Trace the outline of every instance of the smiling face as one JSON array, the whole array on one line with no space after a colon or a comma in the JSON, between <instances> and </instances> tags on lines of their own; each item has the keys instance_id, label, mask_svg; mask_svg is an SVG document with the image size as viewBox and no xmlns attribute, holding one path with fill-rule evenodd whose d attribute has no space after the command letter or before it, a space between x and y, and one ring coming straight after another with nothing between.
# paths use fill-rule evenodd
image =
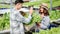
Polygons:
<instances>
[{"instance_id":1,"label":"smiling face","mask_svg":"<svg viewBox=\"0 0 60 34\"><path fill-rule=\"evenodd\" d=\"M22 7L23 3L17 3L15 6L18 11L21 7Z\"/></svg>"},{"instance_id":2,"label":"smiling face","mask_svg":"<svg viewBox=\"0 0 60 34\"><path fill-rule=\"evenodd\" d=\"M40 17L43 18L44 16L44 10L43 6L40 6L39 13L40 13Z\"/></svg>"},{"instance_id":3,"label":"smiling face","mask_svg":"<svg viewBox=\"0 0 60 34\"><path fill-rule=\"evenodd\" d=\"M40 12L43 12L44 9L42 8L40 8Z\"/></svg>"},{"instance_id":4,"label":"smiling face","mask_svg":"<svg viewBox=\"0 0 60 34\"><path fill-rule=\"evenodd\" d=\"M44 11L43 7L41 6L40 5L39 12L41 15Z\"/></svg>"},{"instance_id":5,"label":"smiling face","mask_svg":"<svg viewBox=\"0 0 60 34\"><path fill-rule=\"evenodd\" d=\"M39 13L41 18L42 17L43 18L45 16L49 16L49 14L48 9L47 11L48 8L44 6L40 6ZM47 9L46 9L46 8L47 8Z\"/></svg>"},{"instance_id":6,"label":"smiling face","mask_svg":"<svg viewBox=\"0 0 60 34\"><path fill-rule=\"evenodd\" d=\"M25 2L22 0L16 0L15 3L15 9L18 10L23 6L21 5Z\"/></svg>"}]
</instances>

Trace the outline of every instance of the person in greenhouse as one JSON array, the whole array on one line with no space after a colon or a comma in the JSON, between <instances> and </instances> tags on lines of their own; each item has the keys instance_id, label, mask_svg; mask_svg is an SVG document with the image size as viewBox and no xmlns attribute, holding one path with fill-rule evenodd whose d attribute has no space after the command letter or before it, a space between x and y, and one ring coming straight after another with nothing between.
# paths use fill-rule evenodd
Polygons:
<instances>
[{"instance_id":1,"label":"person in greenhouse","mask_svg":"<svg viewBox=\"0 0 60 34\"><path fill-rule=\"evenodd\" d=\"M43 2L40 6L39 11L40 17L42 18L41 22L37 22L34 24L37 24L33 26L30 30L30 31L35 32L39 32L39 29L44 29L42 30L50 29L52 27L58 27L56 24L50 23L49 13L48 10L48 6L47 8L48 5L44 3Z\"/></svg>"},{"instance_id":2,"label":"person in greenhouse","mask_svg":"<svg viewBox=\"0 0 60 34\"><path fill-rule=\"evenodd\" d=\"M50 20L49 15L47 4L44 4L44 3L40 5L39 12L40 16L42 19L42 21L40 22L36 22L36 25L31 28L31 31L34 31L33 27L34 28L35 26L36 29L34 30L37 32L39 32L39 29L47 29L50 24ZM37 26L38 27L36 27L36 26Z\"/></svg>"},{"instance_id":3,"label":"person in greenhouse","mask_svg":"<svg viewBox=\"0 0 60 34\"><path fill-rule=\"evenodd\" d=\"M59 26L53 23L50 23L50 21L48 9L48 5L46 3L42 3L39 10L40 15L42 19L41 23L39 24L40 26L40 28L45 29L50 29L52 27L57 27ZM37 24L38 24L38 23L37 22Z\"/></svg>"},{"instance_id":4,"label":"person in greenhouse","mask_svg":"<svg viewBox=\"0 0 60 34\"><path fill-rule=\"evenodd\" d=\"M19 10L20 12L22 8L23 11L22 6L24 2L25 1L20 0L16 0L15 2L15 6L10 13L10 34L25 34L24 31L23 23L29 23L32 17L31 14L32 16L33 11L33 7L30 7L29 14L28 18L24 18L20 13Z\"/></svg>"},{"instance_id":5,"label":"person in greenhouse","mask_svg":"<svg viewBox=\"0 0 60 34\"><path fill-rule=\"evenodd\" d=\"M40 7L39 12L40 16L42 19L41 23L39 24L40 26L40 28L45 29L47 29L50 24L50 20L49 15L47 4L42 3Z\"/></svg>"}]
</instances>

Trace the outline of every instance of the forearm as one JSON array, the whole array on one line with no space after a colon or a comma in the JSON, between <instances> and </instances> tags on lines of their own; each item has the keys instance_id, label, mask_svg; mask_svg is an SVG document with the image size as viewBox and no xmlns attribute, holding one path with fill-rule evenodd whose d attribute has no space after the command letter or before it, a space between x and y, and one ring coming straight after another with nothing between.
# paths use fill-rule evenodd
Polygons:
<instances>
[{"instance_id":1,"label":"forearm","mask_svg":"<svg viewBox=\"0 0 60 34\"><path fill-rule=\"evenodd\" d=\"M24 18L23 21L23 23L29 23L32 17L30 13L28 17L29 18Z\"/></svg>"}]
</instances>

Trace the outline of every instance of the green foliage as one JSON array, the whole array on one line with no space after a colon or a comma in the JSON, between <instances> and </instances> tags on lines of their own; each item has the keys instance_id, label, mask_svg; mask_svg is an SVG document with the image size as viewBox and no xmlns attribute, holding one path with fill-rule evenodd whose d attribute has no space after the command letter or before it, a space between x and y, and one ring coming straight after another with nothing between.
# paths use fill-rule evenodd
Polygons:
<instances>
[{"instance_id":1,"label":"green foliage","mask_svg":"<svg viewBox=\"0 0 60 34\"><path fill-rule=\"evenodd\" d=\"M4 4L0 4L0 8L10 8L12 6Z\"/></svg>"},{"instance_id":2,"label":"green foliage","mask_svg":"<svg viewBox=\"0 0 60 34\"><path fill-rule=\"evenodd\" d=\"M29 6L33 5L37 7L40 7L38 6L42 3L47 3L49 8L50 8L50 0L40 0L38 1L32 2L28 2L24 3L25 6ZM60 6L60 0L52 0L52 5L53 7ZM7 4L0 4L0 8L10 8L11 6Z\"/></svg>"},{"instance_id":3,"label":"green foliage","mask_svg":"<svg viewBox=\"0 0 60 34\"><path fill-rule=\"evenodd\" d=\"M60 34L60 27L56 27L58 28L53 28L50 30L46 29L48 30L40 30L40 32L36 34ZM33 34L35 34L34 32Z\"/></svg>"},{"instance_id":4,"label":"green foliage","mask_svg":"<svg viewBox=\"0 0 60 34\"><path fill-rule=\"evenodd\" d=\"M31 2L24 3L24 5L29 6L34 5L36 7L40 7L38 6L42 3L47 3L49 8L50 8L50 0L39 0L41 1ZM60 0L52 0L52 7L60 6L60 3L59 5L60 1Z\"/></svg>"},{"instance_id":5,"label":"green foliage","mask_svg":"<svg viewBox=\"0 0 60 34\"><path fill-rule=\"evenodd\" d=\"M50 15L50 19L53 20L59 19L60 17L60 11L58 10L54 11L49 11Z\"/></svg>"},{"instance_id":6,"label":"green foliage","mask_svg":"<svg viewBox=\"0 0 60 34\"><path fill-rule=\"evenodd\" d=\"M33 23L42 21L41 20L40 15L38 13L37 15L35 11L32 16L32 19L30 23L32 24Z\"/></svg>"},{"instance_id":7,"label":"green foliage","mask_svg":"<svg viewBox=\"0 0 60 34\"><path fill-rule=\"evenodd\" d=\"M36 22L40 22L41 18L40 19L40 15L35 12L33 12L32 17L32 18L29 24L25 24L28 25L32 25ZM26 16L25 15L25 17L26 17ZM28 18L28 17L27 16L27 18Z\"/></svg>"},{"instance_id":8,"label":"green foliage","mask_svg":"<svg viewBox=\"0 0 60 34\"><path fill-rule=\"evenodd\" d=\"M2 18L1 16L0 19L0 30L4 30L9 29L10 24L9 21L9 14L5 13Z\"/></svg>"},{"instance_id":9,"label":"green foliage","mask_svg":"<svg viewBox=\"0 0 60 34\"><path fill-rule=\"evenodd\" d=\"M9 15L10 17L10 15L6 13L2 16L4 17L0 17L0 30L5 30L10 28ZM60 27L56 27L58 28L53 28L50 30L40 30L40 32L35 34L58 34L60 33ZM31 26L36 22L40 22L41 20L40 15L38 14L35 13L37 12L33 12L32 19L29 25L31 25ZM49 11L50 15L50 19L53 20L59 19L60 17L60 11L56 10L57 11ZM34 34L36 33L32 33Z\"/></svg>"}]
</instances>

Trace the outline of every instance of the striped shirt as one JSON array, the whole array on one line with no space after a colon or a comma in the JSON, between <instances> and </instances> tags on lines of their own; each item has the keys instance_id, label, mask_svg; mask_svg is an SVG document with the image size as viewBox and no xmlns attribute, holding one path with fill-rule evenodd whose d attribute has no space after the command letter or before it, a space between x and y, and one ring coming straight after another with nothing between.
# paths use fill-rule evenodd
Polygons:
<instances>
[{"instance_id":1,"label":"striped shirt","mask_svg":"<svg viewBox=\"0 0 60 34\"><path fill-rule=\"evenodd\" d=\"M48 27L50 24L50 20L49 16L44 16L41 22L41 28L48 28Z\"/></svg>"}]
</instances>

